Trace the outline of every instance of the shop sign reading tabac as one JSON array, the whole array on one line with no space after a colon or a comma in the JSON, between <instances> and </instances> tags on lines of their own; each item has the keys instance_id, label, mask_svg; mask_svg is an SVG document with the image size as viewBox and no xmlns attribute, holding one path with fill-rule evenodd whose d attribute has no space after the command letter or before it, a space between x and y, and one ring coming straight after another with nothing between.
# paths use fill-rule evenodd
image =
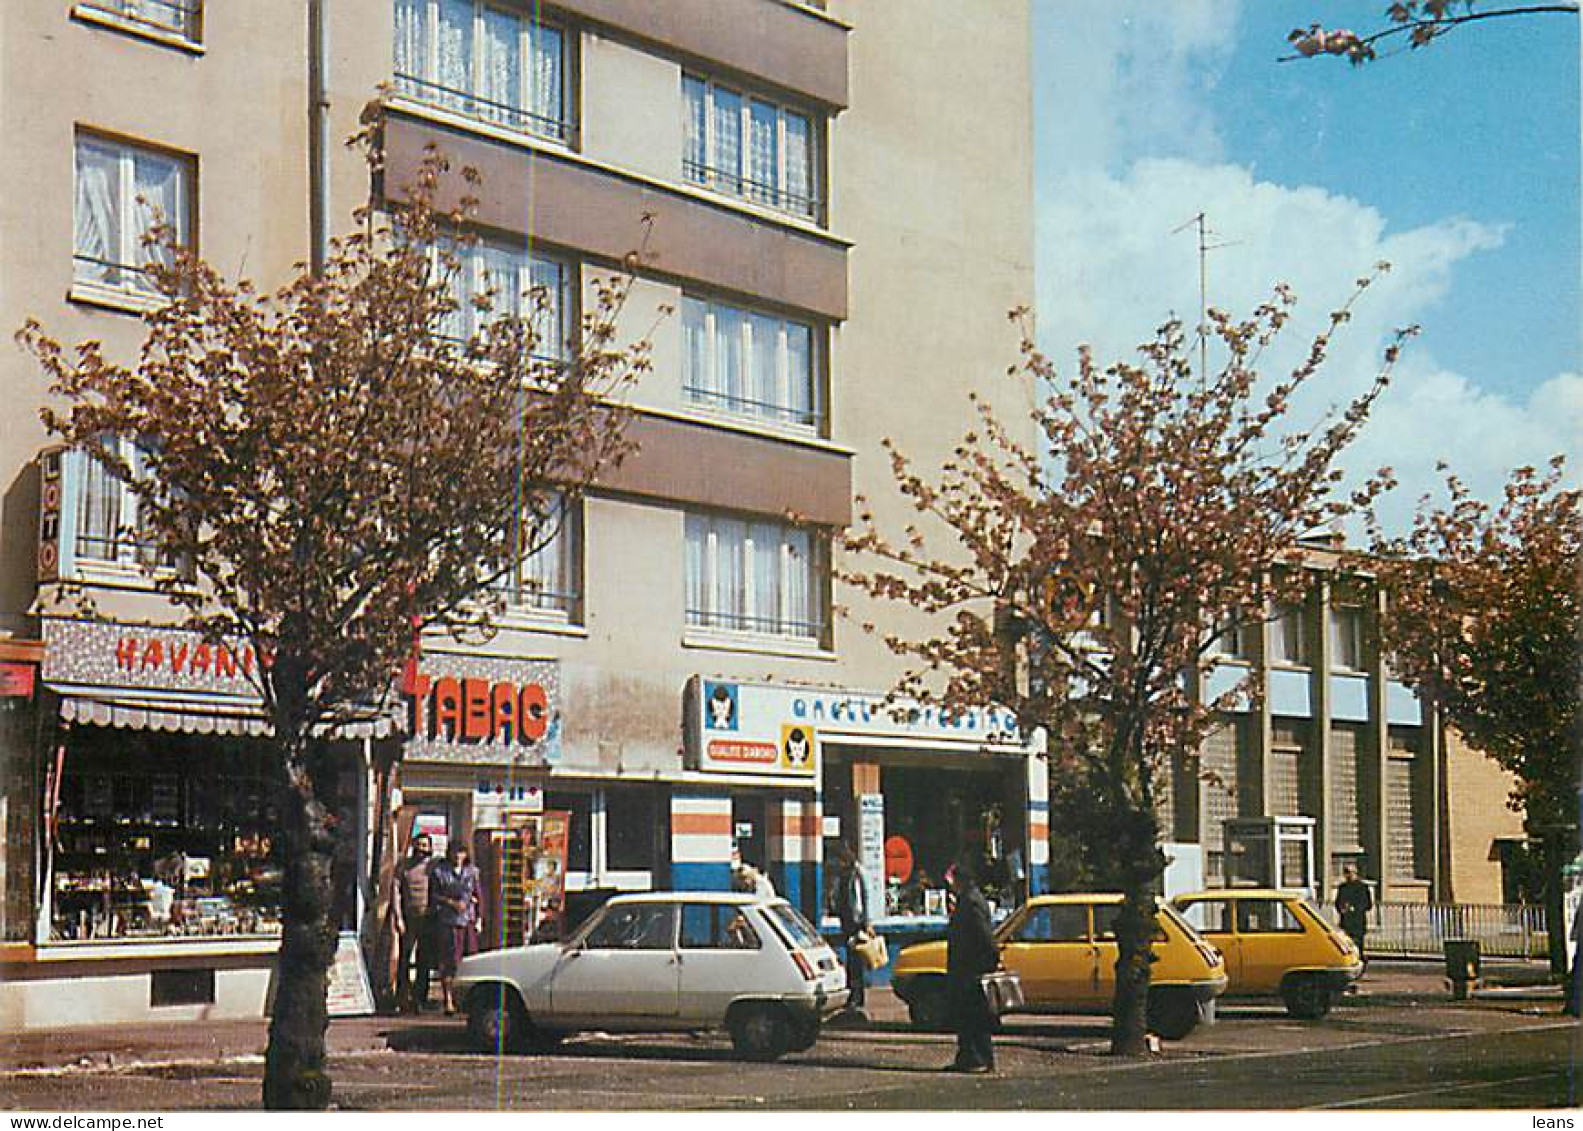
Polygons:
<instances>
[{"instance_id":1,"label":"shop sign reading tabac","mask_svg":"<svg viewBox=\"0 0 1583 1131\"><path fill-rule=\"evenodd\" d=\"M559 703L559 665L554 661L427 653L402 688L408 707L408 738L404 755L407 760L547 766L559 761L561 726Z\"/></svg>"},{"instance_id":2,"label":"shop sign reading tabac","mask_svg":"<svg viewBox=\"0 0 1583 1131\"><path fill-rule=\"evenodd\" d=\"M898 738L956 744L1019 744L1014 716L1002 710L973 710L953 714L937 708L887 703L882 696L711 680L696 676L691 690L693 706L690 753L695 768L706 771L762 774L785 778L810 777L817 773L820 741L868 736Z\"/></svg>"}]
</instances>

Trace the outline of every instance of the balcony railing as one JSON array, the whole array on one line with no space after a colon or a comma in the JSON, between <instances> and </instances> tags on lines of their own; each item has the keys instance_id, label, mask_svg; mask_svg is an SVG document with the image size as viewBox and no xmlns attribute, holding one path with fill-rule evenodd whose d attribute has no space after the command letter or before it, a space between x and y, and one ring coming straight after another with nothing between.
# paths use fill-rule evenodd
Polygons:
<instances>
[{"instance_id":1,"label":"balcony railing","mask_svg":"<svg viewBox=\"0 0 1583 1131\"><path fill-rule=\"evenodd\" d=\"M822 430L824 419L822 411L809 407L794 407L759 400L688 384L682 389L689 400L725 412L771 420L777 423L796 426L816 431Z\"/></svg>"},{"instance_id":2,"label":"balcony railing","mask_svg":"<svg viewBox=\"0 0 1583 1131\"><path fill-rule=\"evenodd\" d=\"M453 111L471 118L518 132L565 142L571 133L569 123L562 119L543 115L523 108L489 99L467 91L427 81L411 75L397 73L395 77L396 90L401 94L426 104Z\"/></svg>"},{"instance_id":3,"label":"balcony railing","mask_svg":"<svg viewBox=\"0 0 1583 1131\"><path fill-rule=\"evenodd\" d=\"M725 170L684 157L683 165L684 177L688 181L780 211L818 221L821 215L819 198L809 194L795 193L778 186L757 181L732 170Z\"/></svg>"},{"instance_id":4,"label":"balcony railing","mask_svg":"<svg viewBox=\"0 0 1583 1131\"><path fill-rule=\"evenodd\" d=\"M721 630L767 636L786 637L815 642L823 639L825 626L822 620L809 621L778 617L754 616L729 612L695 609L686 610L687 624L692 627Z\"/></svg>"}]
</instances>

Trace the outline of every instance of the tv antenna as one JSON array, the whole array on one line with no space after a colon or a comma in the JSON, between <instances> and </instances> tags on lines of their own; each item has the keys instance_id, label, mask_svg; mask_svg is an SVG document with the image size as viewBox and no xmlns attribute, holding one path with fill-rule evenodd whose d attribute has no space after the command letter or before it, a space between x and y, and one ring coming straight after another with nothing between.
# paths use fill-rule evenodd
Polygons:
<instances>
[{"instance_id":1,"label":"tv antenna","mask_svg":"<svg viewBox=\"0 0 1583 1131\"><path fill-rule=\"evenodd\" d=\"M1217 234L1208 227L1206 213L1202 210L1171 232L1175 235L1196 225L1199 272L1200 319L1198 326L1199 352L1199 377L1201 388L1207 384L1207 258L1208 252L1236 245L1242 241L1209 242L1210 237Z\"/></svg>"}]
</instances>

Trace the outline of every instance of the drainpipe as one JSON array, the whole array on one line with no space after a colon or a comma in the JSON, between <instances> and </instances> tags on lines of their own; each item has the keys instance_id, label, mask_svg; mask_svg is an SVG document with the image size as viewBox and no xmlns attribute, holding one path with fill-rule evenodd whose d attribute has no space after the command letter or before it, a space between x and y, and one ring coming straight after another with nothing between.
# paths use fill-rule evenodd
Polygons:
<instances>
[{"instance_id":1,"label":"drainpipe","mask_svg":"<svg viewBox=\"0 0 1583 1131\"><path fill-rule=\"evenodd\" d=\"M326 0L308 0L309 61L309 134L308 138L309 180L310 265L313 275L321 275L328 252L329 237L328 228L329 159L328 138L329 102L327 91L328 56L325 16Z\"/></svg>"}]
</instances>

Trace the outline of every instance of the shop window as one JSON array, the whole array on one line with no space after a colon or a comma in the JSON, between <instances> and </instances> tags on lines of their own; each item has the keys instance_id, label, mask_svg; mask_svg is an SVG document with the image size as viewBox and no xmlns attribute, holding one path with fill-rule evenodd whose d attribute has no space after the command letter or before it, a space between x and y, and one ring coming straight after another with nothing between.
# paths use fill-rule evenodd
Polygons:
<instances>
[{"instance_id":1,"label":"shop window","mask_svg":"<svg viewBox=\"0 0 1583 1131\"><path fill-rule=\"evenodd\" d=\"M155 970L151 972L150 993L150 1006L155 1007L202 1004L213 1004L215 1000L215 970L211 968L191 970Z\"/></svg>"},{"instance_id":2,"label":"shop window","mask_svg":"<svg viewBox=\"0 0 1583 1131\"><path fill-rule=\"evenodd\" d=\"M566 868L568 872L587 873L592 870L591 838L592 834L592 794L585 792L546 791L543 806L547 810L565 810L570 814Z\"/></svg>"},{"instance_id":3,"label":"shop window","mask_svg":"<svg viewBox=\"0 0 1583 1131\"><path fill-rule=\"evenodd\" d=\"M61 942L144 938L279 935L281 867L274 842L275 814L267 774L269 753L258 742L81 727L72 737L58 794L55 849L52 860L53 896L52 940Z\"/></svg>"},{"instance_id":4,"label":"shop window","mask_svg":"<svg viewBox=\"0 0 1583 1131\"><path fill-rule=\"evenodd\" d=\"M676 916L674 904L632 904L609 908L605 917L589 932L584 944L591 949L648 950L669 950L674 945Z\"/></svg>"},{"instance_id":5,"label":"shop window","mask_svg":"<svg viewBox=\"0 0 1583 1131\"><path fill-rule=\"evenodd\" d=\"M758 950L762 945L760 937L738 907L719 904L685 904L682 910L681 949Z\"/></svg>"},{"instance_id":6,"label":"shop window","mask_svg":"<svg viewBox=\"0 0 1583 1131\"><path fill-rule=\"evenodd\" d=\"M655 810L653 793L645 789L610 789L605 795L606 865L611 871L648 871L654 868Z\"/></svg>"}]
</instances>

